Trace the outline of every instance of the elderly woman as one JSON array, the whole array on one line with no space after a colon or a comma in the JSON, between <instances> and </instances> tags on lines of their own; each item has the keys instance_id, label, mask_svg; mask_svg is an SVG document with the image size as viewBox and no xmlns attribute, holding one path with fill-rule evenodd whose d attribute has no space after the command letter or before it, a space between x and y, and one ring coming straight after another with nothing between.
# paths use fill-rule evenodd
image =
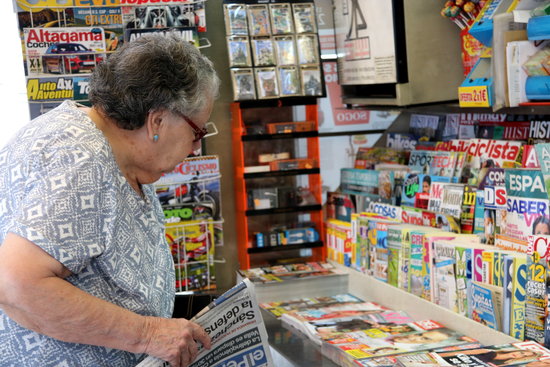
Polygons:
<instances>
[{"instance_id":1,"label":"elderly woman","mask_svg":"<svg viewBox=\"0 0 550 367\"><path fill-rule=\"evenodd\" d=\"M0 366L134 366L147 354L166 360L173 366L187 366L196 356L199 343L209 349L211 340L200 326L184 319L171 319L174 297L174 272L172 258L165 241L162 211L151 184L173 168L199 146L220 84L211 62L192 46L175 35L152 34L140 38L124 46L96 68L90 82L91 109L68 101L26 125L0 153Z\"/></svg>"}]
</instances>

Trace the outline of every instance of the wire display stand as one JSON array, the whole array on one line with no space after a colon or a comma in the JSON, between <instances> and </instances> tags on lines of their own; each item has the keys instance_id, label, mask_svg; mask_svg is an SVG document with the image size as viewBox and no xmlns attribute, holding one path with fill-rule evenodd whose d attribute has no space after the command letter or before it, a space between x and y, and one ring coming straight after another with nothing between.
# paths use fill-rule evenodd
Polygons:
<instances>
[{"instance_id":1,"label":"wire display stand","mask_svg":"<svg viewBox=\"0 0 550 367\"><path fill-rule=\"evenodd\" d=\"M223 245L223 220L221 216L220 184L219 161L217 156L200 156L186 159L170 173L164 175L160 180L155 183L156 191L164 211L166 223L166 238L171 250L175 265L176 281L176 292L201 291L208 291L216 289L215 276L215 263L224 263L225 260L215 260L215 248Z\"/></svg>"}]
</instances>

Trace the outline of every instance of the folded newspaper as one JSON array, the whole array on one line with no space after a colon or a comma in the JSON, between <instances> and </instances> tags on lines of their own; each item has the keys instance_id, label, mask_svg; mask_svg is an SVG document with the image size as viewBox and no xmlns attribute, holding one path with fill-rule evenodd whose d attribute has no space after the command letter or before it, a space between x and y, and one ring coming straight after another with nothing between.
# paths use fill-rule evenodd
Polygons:
<instances>
[{"instance_id":1,"label":"folded newspaper","mask_svg":"<svg viewBox=\"0 0 550 367\"><path fill-rule=\"evenodd\" d=\"M267 334L256 298L253 285L248 279L244 280L217 298L208 306L202 310L191 320L202 326L211 338L212 347L208 350L199 345L199 353L195 361L188 367L212 367L235 366L274 367L270 351ZM135 367L168 367L169 364L155 357L149 356Z\"/></svg>"}]
</instances>

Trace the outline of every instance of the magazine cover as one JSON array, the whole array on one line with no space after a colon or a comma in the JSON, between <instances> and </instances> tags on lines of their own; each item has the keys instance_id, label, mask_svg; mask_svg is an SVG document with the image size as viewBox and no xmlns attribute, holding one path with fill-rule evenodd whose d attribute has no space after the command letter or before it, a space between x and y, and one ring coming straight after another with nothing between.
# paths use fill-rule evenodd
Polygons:
<instances>
[{"instance_id":1,"label":"magazine cover","mask_svg":"<svg viewBox=\"0 0 550 367\"><path fill-rule=\"evenodd\" d=\"M323 88L321 78L321 72L319 67L315 66L308 67L302 66L300 67L301 73L302 89L305 96L323 96Z\"/></svg>"},{"instance_id":2,"label":"magazine cover","mask_svg":"<svg viewBox=\"0 0 550 367\"><path fill-rule=\"evenodd\" d=\"M547 193L550 193L550 144L546 143L546 144L541 143L534 145L537 153L538 160L540 163L540 168L543 176L546 189Z\"/></svg>"},{"instance_id":3,"label":"magazine cover","mask_svg":"<svg viewBox=\"0 0 550 367\"><path fill-rule=\"evenodd\" d=\"M319 46L317 36L316 34L308 34L306 35L300 35L296 36L296 41L298 53L298 58L299 64L305 65L310 64L319 64Z\"/></svg>"},{"instance_id":4,"label":"magazine cover","mask_svg":"<svg viewBox=\"0 0 550 367\"><path fill-rule=\"evenodd\" d=\"M211 338L212 346L209 350L199 347L199 352L194 362L188 366L192 367L209 366L214 367L231 366L229 365L242 366L252 363L257 367L274 367L266 329L257 302L253 284L247 278L217 298L208 306L197 314L192 320L202 326ZM167 363L153 357L148 357L135 367L168 367Z\"/></svg>"},{"instance_id":5,"label":"magazine cover","mask_svg":"<svg viewBox=\"0 0 550 367\"><path fill-rule=\"evenodd\" d=\"M440 213L448 215L458 220L461 216L462 210L463 194L465 185L460 184L448 184L443 187L443 192L440 207Z\"/></svg>"},{"instance_id":6,"label":"magazine cover","mask_svg":"<svg viewBox=\"0 0 550 367\"><path fill-rule=\"evenodd\" d=\"M511 319L512 298L513 286L513 281L512 277L514 274L514 260L512 256L508 255L503 255L503 301L502 324L502 332L508 335L511 335L510 323Z\"/></svg>"},{"instance_id":7,"label":"magazine cover","mask_svg":"<svg viewBox=\"0 0 550 367\"><path fill-rule=\"evenodd\" d=\"M277 57L278 65L282 66L285 65L295 65L297 62L296 50L295 39L293 35L288 35L286 36L274 36L273 39L275 43L276 47L276 53Z\"/></svg>"},{"instance_id":8,"label":"magazine cover","mask_svg":"<svg viewBox=\"0 0 550 367\"><path fill-rule=\"evenodd\" d=\"M231 69L231 74L233 89L234 101L251 100L256 99L256 94L255 87L254 76L253 72L251 68L246 68L242 69Z\"/></svg>"},{"instance_id":9,"label":"magazine cover","mask_svg":"<svg viewBox=\"0 0 550 367\"><path fill-rule=\"evenodd\" d=\"M368 330L364 332L353 332L347 333L347 338L336 339L323 342L322 347L322 353L336 363L347 365L351 365L375 357L390 355L395 355L414 352L419 352L449 346L471 343L475 340L455 331L451 330L432 320L425 320L406 325L416 328L415 332L410 332L392 335L381 330Z\"/></svg>"},{"instance_id":10,"label":"magazine cover","mask_svg":"<svg viewBox=\"0 0 550 367\"><path fill-rule=\"evenodd\" d=\"M279 83L281 90L281 96L296 96L302 94L301 87L298 70L296 66L282 66L277 68L278 71Z\"/></svg>"},{"instance_id":11,"label":"magazine cover","mask_svg":"<svg viewBox=\"0 0 550 367\"><path fill-rule=\"evenodd\" d=\"M344 193L364 195L370 196L376 199L380 198L384 202L391 203L392 190L393 184L393 172L389 171L361 170L362 169L343 168L341 171L341 188Z\"/></svg>"},{"instance_id":12,"label":"magazine cover","mask_svg":"<svg viewBox=\"0 0 550 367\"><path fill-rule=\"evenodd\" d=\"M266 36L271 34L271 29L269 19L269 15L268 6L263 4L255 4L253 5L247 5L249 32L250 36Z\"/></svg>"},{"instance_id":13,"label":"magazine cover","mask_svg":"<svg viewBox=\"0 0 550 367\"><path fill-rule=\"evenodd\" d=\"M359 303L364 301L350 294L338 294L338 295L307 298L294 299L283 301L265 303L261 303L260 307L271 313L274 317L280 318L282 314L294 311L301 311L307 309L312 309L321 308L337 304L348 303Z\"/></svg>"},{"instance_id":14,"label":"magazine cover","mask_svg":"<svg viewBox=\"0 0 550 367\"><path fill-rule=\"evenodd\" d=\"M527 260L526 255L519 254L514 256L514 271L512 279L512 299L510 327L512 336L517 339L524 340L525 324L525 307L527 275L528 270L527 267Z\"/></svg>"},{"instance_id":15,"label":"magazine cover","mask_svg":"<svg viewBox=\"0 0 550 367\"><path fill-rule=\"evenodd\" d=\"M143 28L145 29L138 28L126 29L124 36L125 42L130 42L146 34L151 33L159 33L164 35L175 32L184 40L192 44L196 47L199 47L200 40L199 39L198 32L196 27L178 27L170 28L164 27L166 28Z\"/></svg>"},{"instance_id":16,"label":"magazine cover","mask_svg":"<svg viewBox=\"0 0 550 367\"><path fill-rule=\"evenodd\" d=\"M120 7L101 7L79 8L74 7L73 10L75 26L82 27L100 26L104 29L106 46L106 51L110 52L114 51L123 44L123 27L121 9ZM69 23L64 26L71 26Z\"/></svg>"},{"instance_id":17,"label":"magazine cover","mask_svg":"<svg viewBox=\"0 0 550 367\"><path fill-rule=\"evenodd\" d=\"M474 233L474 223L476 204L477 188L474 186L466 185L464 187L462 205L460 219L461 233L471 234Z\"/></svg>"},{"instance_id":18,"label":"magazine cover","mask_svg":"<svg viewBox=\"0 0 550 367\"><path fill-rule=\"evenodd\" d=\"M485 167L513 168L520 157L521 149L523 143L519 141L496 140L486 139L472 139L468 150L468 154L463 173L463 177L461 182L466 182L474 185L479 183L480 170Z\"/></svg>"},{"instance_id":19,"label":"magazine cover","mask_svg":"<svg viewBox=\"0 0 550 367\"><path fill-rule=\"evenodd\" d=\"M390 169L393 167L403 169L402 165L404 165L407 160L407 152L390 148L376 147L359 147L356 153L354 165L354 168L361 169L375 169L377 164L385 163L394 164L394 166L386 166Z\"/></svg>"},{"instance_id":20,"label":"magazine cover","mask_svg":"<svg viewBox=\"0 0 550 367\"><path fill-rule=\"evenodd\" d=\"M405 177L401 196L401 205L404 206L416 207L416 202L417 194L423 193L428 195L428 202L426 208L429 204L429 194L432 182L450 182L450 177L433 176L425 174L412 173L408 173Z\"/></svg>"},{"instance_id":21,"label":"magazine cover","mask_svg":"<svg viewBox=\"0 0 550 367\"><path fill-rule=\"evenodd\" d=\"M277 76L276 72L276 68L255 68L256 78L256 84L258 91L258 97L261 99L277 98L279 95L279 90Z\"/></svg>"},{"instance_id":22,"label":"magazine cover","mask_svg":"<svg viewBox=\"0 0 550 367\"><path fill-rule=\"evenodd\" d=\"M269 66L277 64L274 49L273 42L271 37L259 37L251 39L254 59L254 66Z\"/></svg>"},{"instance_id":23,"label":"magazine cover","mask_svg":"<svg viewBox=\"0 0 550 367\"><path fill-rule=\"evenodd\" d=\"M246 10L246 6L243 4L224 4L224 15L226 30L226 35L248 35L247 15Z\"/></svg>"},{"instance_id":24,"label":"magazine cover","mask_svg":"<svg viewBox=\"0 0 550 367\"><path fill-rule=\"evenodd\" d=\"M248 37L244 36L231 36L227 38L227 42L229 55L229 67L252 67L252 62L251 57L249 49L249 42Z\"/></svg>"},{"instance_id":25,"label":"magazine cover","mask_svg":"<svg viewBox=\"0 0 550 367\"><path fill-rule=\"evenodd\" d=\"M470 311L469 317L475 321L479 322L495 330L501 330L501 316L500 312L502 303L502 288L493 286L475 281L470 284L469 293L469 303L468 308Z\"/></svg>"},{"instance_id":26,"label":"magazine cover","mask_svg":"<svg viewBox=\"0 0 550 367\"><path fill-rule=\"evenodd\" d=\"M313 3L293 3L292 6L295 29L296 33L304 33L308 32L317 33L317 27L315 13L315 8Z\"/></svg>"},{"instance_id":27,"label":"magazine cover","mask_svg":"<svg viewBox=\"0 0 550 367\"><path fill-rule=\"evenodd\" d=\"M529 236L529 248L533 251L527 257L527 280L525 288L525 338L543 344L545 343L545 323L548 304L548 296L546 288L546 282L548 266L547 244L550 236L546 235Z\"/></svg>"},{"instance_id":28,"label":"magazine cover","mask_svg":"<svg viewBox=\"0 0 550 367\"><path fill-rule=\"evenodd\" d=\"M500 224L504 235L526 241L530 235L541 234L550 234L550 211L548 207L549 203L543 177L540 171L527 169L509 169L505 171L506 183L507 205L507 213L505 223Z\"/></svg>"},{"instance_id":29,"label":"magazine cover","mask_svg":"<svg viewBox=\"0 0 550 367\"><path fill-rule=\"evenodd\" d=\"M468 292L467 294L468 287L472 278L472 263L473 253L472 248L460 245L455 247L455 271L457 294L457 301L458 313L461 315L468 315L469 311L468 306Z\"/></svg>"},{"instance_id":30,"label":"magazine cover","mask_svg":"<svg viewBox=\"0 0 550 367\"><path fill-rule=\"evenodd\" d=\"M550 351L538 344L532 341L523 341L514 343L489 346L465 350L442 352L437 352L429 354L438 362L443 365L467 367L472 366L511 366L515 365L522 366L537 366L546 365L550 359ZM538 361L546 363L537 364Z\"/></svg>"},{"instance_id":31,"label":"magazine cover","mask_svg":"<svg viewBox=\"0 0 550 367\"><path fill-rule=\"evenodd\" d=\"M101 27L75 27L73 28L27 28L23 30L26 53L27 71L27 76L44 76L48 74L67 74L90 73L98 63L104 60L106 48L105 43L105 33Z\"/></svg>"},{"instance_id":32,"label":"magazine cover","mask_svg":"<svg viewBox=\"0 0 550 367\"><path fill-rule=\"evenodd\" d=\"M440 212L441 205L441 201L443 196L443 192L444 186L448 183L438 182L432 182L430 186L429 193L428 207L426 208L430 211L435 212Z\"/></svg>"},{"instance_id":33,"label":"magazine cover","mask_svg":"<svg viewBox=\"0 0 550 367\"><path fill-rule=\"evenodd\" d=\"M454 312L458 312L458 307L456 283L456 274L455 270L456 264L456 245L453 243L445 241L435 241L433 245L434 256L433 257L433 269L434 273L433 277L434 281L432 288L434 294L433 299L435 303Z\"/></svg>"},{"instance_id":34,"label":"magazine cover","mask_svg":"<svg viewBox=\"0 0 550 367\"><path fill-rule=\"evenodd\" d=\"M271 28L273 34L284 34L293 33L294 31L291 6L289 3L281 3L279 4L269 4L269 7L271 15Z\"/></svg>"},{"instance_id":35,"label":"magazine cover","mask_svg":"<svg viewBox=\"0 0 550 367\"><path fill-rule=\"evenodd\" d=\"M444 151L415 150L411 152L408 164L412 171L420 173L453 178L455 171L458 156L456 152ZM456 179L451 181L456 182Z\"/></svg>"}]
</instances>

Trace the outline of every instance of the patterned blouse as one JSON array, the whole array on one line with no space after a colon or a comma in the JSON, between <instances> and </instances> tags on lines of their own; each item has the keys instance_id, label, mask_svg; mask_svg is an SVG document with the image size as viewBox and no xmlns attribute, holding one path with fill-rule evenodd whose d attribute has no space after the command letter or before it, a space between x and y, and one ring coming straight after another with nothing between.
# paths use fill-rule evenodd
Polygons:
<instances>
[{"instance_id":1,"label":"patterned blouse","mask_svg":"<svg viewBox=\"0 0 550 367\"><path fill-rule=\"evenodd\" d=\"M60 262L74 274L65 279L87 293L142 315L171 317L174 299L174 264L165 239L162 210L151 185L143 185L144 198L140 197L125 179L116 163L108 141L86 114L73 101L65 101L58 107L39 117L23 128L7 146L0 150L0 245L9 231L31 241ZM13 321L0 308L0 366L134 366L143 356L118 350L88 345L63 342L23 328ZM33 260L28 258L28 267L33 266Z\"/></svg>"}]
</instances>

